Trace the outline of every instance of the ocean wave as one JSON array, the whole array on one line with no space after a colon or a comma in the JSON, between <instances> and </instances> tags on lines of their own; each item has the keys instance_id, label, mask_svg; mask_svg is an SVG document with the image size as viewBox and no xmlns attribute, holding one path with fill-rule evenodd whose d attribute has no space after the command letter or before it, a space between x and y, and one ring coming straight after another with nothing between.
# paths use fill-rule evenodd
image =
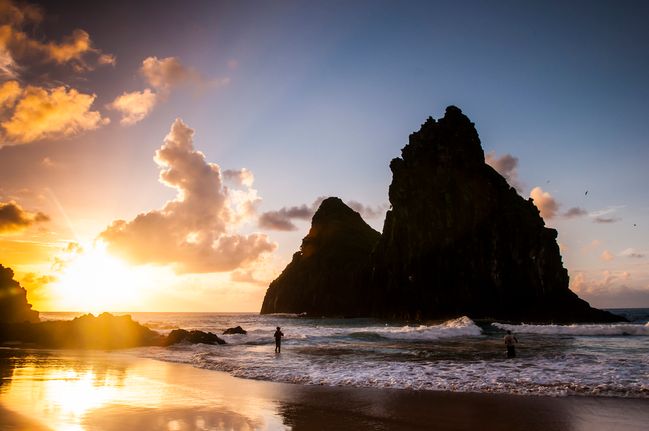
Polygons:
<instances>
[{"instance_id":1,"label":"ocean wave","mask_svg":"<svg viewBox=\"0 0 649 431\"><path fill-rule=\"evenodd\" d=\"M570 335L593 336L632 335L633 336L649 336L649 323L644 325L623 323L615 324L596 324L546 325L538 325L526 324L516 325L500 323L493 323L491 325L503 330L511 330L512 332L551 335Z\"/></svg>"},{"instance_id":2,"label":"ocean wave","mask_svg":"<svg viewBox=\"0 0 649 431\"><path fill-rule=\"evenodd\" d=\"M358 329L354 332L359 333L364 332L373 333L383 338L405 340L421 340L423 341L436 340L443 338L470 336L478 336L482 334L482 330L467 316L462 316L460 318L449 320L437 325L402 326L398 327L386 327L380 328L374 327L368 328L362 331Z\"/></svg>"},{"instance_id":3,"label":"ocean wave","mask_svg":"<svg viewBox=\"0 0 649 431\"><path fill-rule=\"evenodd\" d=\"M423 390L557 396L577 395L649 398L649 383L645 380L628 380L630 376L611 374L607 363L585 365L570 361L543 360L532 363L525 361L478 361L458 363L454 361L418 362L370 361L357 357L352 361L341 364L339 357L330 361L313 362L296 357L290 358L272 355L241 358L223 356L214 348L182 357L171 355L157 358L169 361L190 363L199 368L226 372L236 377L287 383L333 386L342 386Z\"/></svg>"}]
</instances>

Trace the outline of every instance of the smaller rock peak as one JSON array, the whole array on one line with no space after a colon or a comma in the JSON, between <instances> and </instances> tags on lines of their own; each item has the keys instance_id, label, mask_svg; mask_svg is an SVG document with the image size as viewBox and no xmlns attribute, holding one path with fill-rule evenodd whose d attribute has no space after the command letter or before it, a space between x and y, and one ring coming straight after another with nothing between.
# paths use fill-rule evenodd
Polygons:
<instances>
[{"instance_id":1,"label":"smaller rock peak","mask_svg":"<svg viewBox=\"0 0 649 431\"><path fill-rule=\"evenodd\" d=\"M451 105L446 108L444 117L437 120L429 117L417 132L412 133L409 138L409 144L402 149L402 159L407 163L418 163L422 161L437 166L463 166L468 169L476 168L484 164L484 155L477 132L472 122L458 107ZM399 169L399 162L392 162L391 166L393 173Z\"/></svg>"},{"instance_id":2,"label":"smaller rock peak","mask_svg":"<svg viewBox=\"0 0 649 431\"><path fill-rule=\"evenodd\" d=\"M465 118L467 117L463 114L461 109L454 105L450 105L446 107L444 119L445 118L454 117L461 117Z\"/></svg>"},{"instance_id":3,"label":"smaller rock peak","mask_svg":"<svg viewBox=\"0 0 649 431\"><path fill-rule=\"evenodd\" d=\"M351 216L358 215L355 211L348 206L338 197L330 197L323 200L313 217L313 223L317 223L326 222L334 220L338 220L347 219Z\"/></svg>"},{"instance_id":4,"label":"smaller rock peak","mask_svg":"<svg viewBox=\"0 0 649 431\"><path fill-rule=\"evenodd\" d=\"M463 113L461 109L453 105L451 105L446 108L444 118L440 119L440 123L445 123L454 125L454 127L465 127L474 128L474 125L468 117Z\"/></svg>"}]
</instances>

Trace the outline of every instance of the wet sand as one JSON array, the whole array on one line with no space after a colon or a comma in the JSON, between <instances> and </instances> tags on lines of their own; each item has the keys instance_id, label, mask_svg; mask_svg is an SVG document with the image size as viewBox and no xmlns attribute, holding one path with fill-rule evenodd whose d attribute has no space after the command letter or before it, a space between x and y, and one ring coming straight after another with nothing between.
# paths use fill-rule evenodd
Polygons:
<instances>
[{"instance_id":1,"label":"wet sand","mask_svg":"<svg viewBox=\"0 0 649 431\"><path fill-rule=\"evenodd\" d=\"M0 422L1 430L160 430L316 430L325 429L348 430L425 430L563 430L645 430L649 419L649 399L633 399L586 397L564 397L560 398L493 394L481 394L291 385L240 379L221 372L197 369L191 366L137 358L121 353L101 353L22 351L1 349Z\"/></svg>"}]
</instances>

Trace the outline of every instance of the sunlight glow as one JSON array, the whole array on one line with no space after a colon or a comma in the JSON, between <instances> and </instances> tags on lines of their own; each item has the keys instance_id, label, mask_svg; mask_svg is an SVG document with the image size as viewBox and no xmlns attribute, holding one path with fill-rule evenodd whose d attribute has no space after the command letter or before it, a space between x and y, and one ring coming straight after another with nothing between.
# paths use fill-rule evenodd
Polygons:
<instances>
[{"instance_id":1,"label":"sunlight glow","mask_svg":"<svg viewBox=\"0 0 649 431\"><path fill-rule=\"evenodd\" d=\"M135 304L140 298L141 289L147 282L144 272L109 254L102 243L95 243L71 252L62 261L60 274L52 289L53 297L59 309L63 310L93 312L127 310Z\"/></svg>"}]
</instances>

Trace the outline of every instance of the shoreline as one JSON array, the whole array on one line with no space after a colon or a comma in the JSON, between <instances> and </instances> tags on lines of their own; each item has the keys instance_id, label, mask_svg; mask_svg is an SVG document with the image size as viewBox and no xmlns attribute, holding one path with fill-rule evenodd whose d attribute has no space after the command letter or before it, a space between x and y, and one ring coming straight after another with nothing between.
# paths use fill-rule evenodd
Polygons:
<instances>
[{"instance_id":1,"label":"shoreline","mask_svg":"<svg viewBox=\"0 0 649 431\"><path fill-rule=\"evenodd\" d=\"M402 430L430 429L451 430L490 429L513 430L642 430L649 421L649 399L581 396L554 397L505 394L475 393L304 385L244 379L219 371L196 368L191 365L135 357L123 352L33 351L24 351L8 370L6 355L1 357L3 382L0 388L0 429L63 429L142 430L256 429L263 430L288 429L379 429Z\"/></svg>"}]
</instances>

